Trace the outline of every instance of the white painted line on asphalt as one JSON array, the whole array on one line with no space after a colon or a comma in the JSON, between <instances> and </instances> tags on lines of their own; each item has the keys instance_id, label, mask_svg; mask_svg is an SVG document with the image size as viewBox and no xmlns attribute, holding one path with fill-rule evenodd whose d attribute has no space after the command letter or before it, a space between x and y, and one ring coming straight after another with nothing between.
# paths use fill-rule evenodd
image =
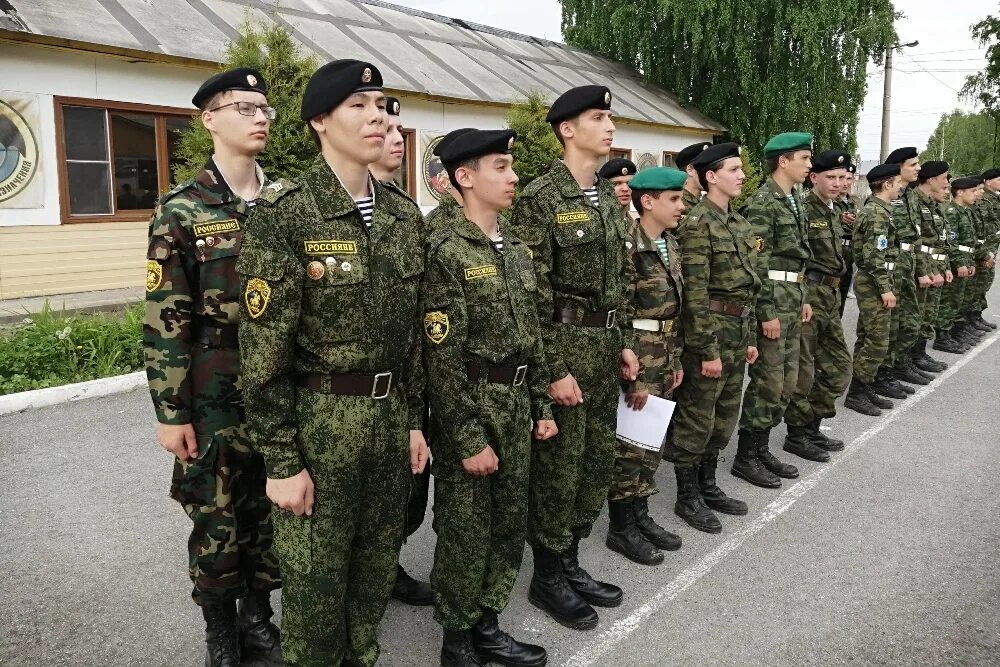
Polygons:
<instances>
[{"instance_id":1,"label":"white painted line on asphalt","mask_svg":"<svg viewBox=\"0 0 1000 667\"><path fill-rule=\"evenodd\" d=\"M16 393L0 396L0 416L69 402L127 392L146 384L146 371L138 371L133 373L66 385Z\"/></svg>"},{"instance_id":2,"label":"white painted line on asphalt","mask_svg":"<svg viewBox=\"0 0 1000 667\"><path fill-rule=\"evenodd\" d=\"M645 603L601 633L563 663L567 667L586 667L597 664L599 659L623 641L668 602L703 578L718 564L766 526L791 508L794 503L817 485L831 470L863 447L877 435L930 395L942 384L1000 338L1000 330L984 339L971 351L967 353L929 384L920 388L909 398L897 403L887 416L847 445L843 451L833 457L829 463L798 482L782 493L750 523L721 545L659 589Z\"/></svg>"}]
</instances>

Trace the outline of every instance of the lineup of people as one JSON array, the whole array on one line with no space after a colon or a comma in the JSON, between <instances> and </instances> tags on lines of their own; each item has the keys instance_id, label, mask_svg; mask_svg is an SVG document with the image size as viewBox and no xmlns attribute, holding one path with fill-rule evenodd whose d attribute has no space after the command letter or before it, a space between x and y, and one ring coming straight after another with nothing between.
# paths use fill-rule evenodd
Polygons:
<instances>
[{"instance_id":1,"label":"lineup of people","mask_svg":"<svg viewBox=\"0 0 1000 667\"><path fill-rule=\"evenodd\" d=\"M161 197L150 224L144 344L159 444L176 458L170 492L193 521L188 550L193 599L206 619L206 666L229 667L249 658L276 665L375 665L379 657L378 628L389 599L434 608L444 667L547 664L546 649L511 636L502 620L528 545L533 558L528 601L563 626L586 632L600 625L600 609L621 606L630 592L589 572L580 553L607 501L609 520L605 546L631 561L655 568L683 543L648 504L663 460L673 465L676 482L675 514L688 526L707 533L723 533L726 517L750 512L737 489L744 482L776 490L799 469L771 452L771 431L785 422L783 453L825 463L846 445L826 433L842 396L848 409L877 417L947 367L926 349L962 355L997 326L983 318L1000 238L1000 170L952 180L945 162L920 163L915 148L900 148L866 174L872 195L862 206L850 195L856 172L849 153L836 148L815 152L809 132L778 133L762 149L768 178L737 208L746 177L739 144L699 142L679 151L673 167L637 168L629 159L608 159L615 133L613 93L603 84L574 87L555 99L546 115L563 155L530 184L519 183L512 152L519 138L513 130L462 128L448 133L435 147L451 187L428 216L392 181L403 159L401 102L385 95L378 67L360 60L336 60L320 67L304 87L300 118L318 148L314 164L294 177L271 182L256 163L275 117L263 74L247 67L220 72L202 85L192 99L215 147L202 172ZM675 401L674 415L658 448L617 436L618 402L639 413L653 397ZM412 577L399 564L400 551L424 521L432 477L435 548L429 583ZM841 318L852 281L859 312L856 348L848 351ZM718 461L737 431L732 486L717 478ZM272 591L281 589L281 630L273 623Z\"/></svg>"}]
</instances>

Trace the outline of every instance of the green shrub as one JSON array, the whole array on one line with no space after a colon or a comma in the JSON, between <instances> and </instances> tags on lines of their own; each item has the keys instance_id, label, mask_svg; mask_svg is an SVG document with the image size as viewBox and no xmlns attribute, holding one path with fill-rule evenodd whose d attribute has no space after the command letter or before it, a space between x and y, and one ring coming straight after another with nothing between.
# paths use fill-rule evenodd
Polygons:
<instances>
[{"instance_id":1,"label":"green shrub","mask_svg":"<svg viewBox=\"0 0 1000 667\"><path fill-rule=\"evenodd\" d=\"M143 306L139 304L127 306L123 312L70 315L55 311L46 303L42 312L26 317L22 322L0 332L0 395L118 375L139 370L143 365L142 336Z\"/></svg>"}]
</instances>

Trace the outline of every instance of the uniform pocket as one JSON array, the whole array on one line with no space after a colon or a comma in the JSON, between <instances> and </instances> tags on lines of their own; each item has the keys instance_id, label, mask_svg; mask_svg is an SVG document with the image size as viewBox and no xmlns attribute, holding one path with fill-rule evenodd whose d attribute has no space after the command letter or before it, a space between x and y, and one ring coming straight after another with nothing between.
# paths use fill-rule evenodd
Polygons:
<instances>
[{"instance_id":1,"label":"uniform pocket","mask_svg":"<svg viewBox=\"0 0 1000 667\"><path fill-rule=\"evenodd\" d=\"M306 574L312 571L314 518L310 516L298 516L289 511L272 506L271 518L275 534L274 544L280 560L281 569L289 568L299 573Z\"/></svg>"},{"instance_id":2,"label":"uniform pocket","mask_svg":"<svg viewBox=\"0 0 1000 667\"><path fill-rule=\"evenodd\" d=\"M199 507L216 505L218 486L216 471L219 443L212 435L197 435L199 458L183 462L176 459L169 496L183 505L191 505Z\"/></svg>"}]
</instances>

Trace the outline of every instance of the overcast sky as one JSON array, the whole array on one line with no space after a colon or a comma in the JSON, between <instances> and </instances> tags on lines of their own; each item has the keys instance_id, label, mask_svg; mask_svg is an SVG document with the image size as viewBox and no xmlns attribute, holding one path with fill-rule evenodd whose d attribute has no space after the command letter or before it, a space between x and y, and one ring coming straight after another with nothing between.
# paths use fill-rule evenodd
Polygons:
<instances>
[{"instance_id":1,"label":"overcast sky","mask_svg":"<svg viewBox=\"0 0 1000 667\"><path fill-rule=\"evenodd\" d=\"M896 24L901 42L919 41L919 45L896 53L893 79L890 148L908 145L924 148L942 113L958 108L973 110L970 105L957 99L966 76L981 70L985 63L985 52L971 39L970 26L989 13L998 11L997 2L979 0L896 0L895 5L907 15ZM398 4L452 17L460 18L520 33L561 41L561 9L558 0L503 0L499 2L471 2L467 0L389 0ZM883 84L882 67L869 66L869 92L862 110L858 135L859 151L863 160L878 158L880 140Z\"/></svg>"}]
</instances>

